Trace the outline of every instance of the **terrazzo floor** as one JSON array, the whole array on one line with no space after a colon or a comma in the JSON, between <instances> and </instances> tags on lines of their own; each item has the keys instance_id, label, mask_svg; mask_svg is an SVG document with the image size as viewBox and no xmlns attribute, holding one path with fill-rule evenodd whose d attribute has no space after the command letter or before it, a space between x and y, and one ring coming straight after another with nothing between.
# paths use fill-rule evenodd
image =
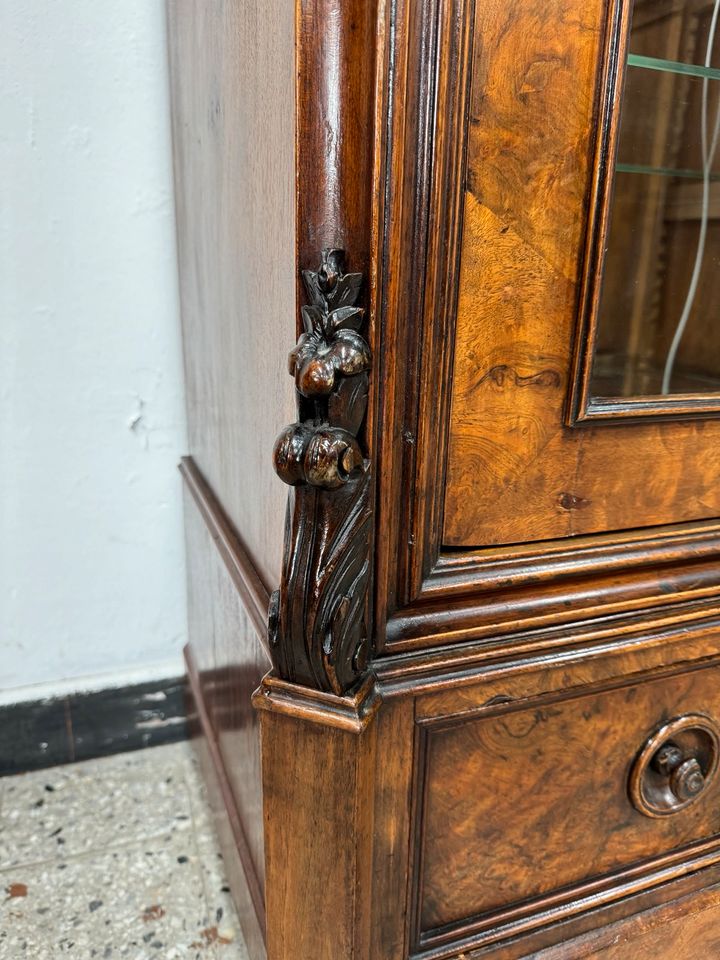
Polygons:
<instances>
[{"instance_id":1,"label":"terrazzo floor","mask_svg":"<svg viewBox=\"0 0 720 960\"><path fill-rule=\"evenodd\" d=\"M150 960L248 960L224 875L196 762L187 742L0 779L0 960L54 960L59 957Z\"/></svg>"}]
</instances>

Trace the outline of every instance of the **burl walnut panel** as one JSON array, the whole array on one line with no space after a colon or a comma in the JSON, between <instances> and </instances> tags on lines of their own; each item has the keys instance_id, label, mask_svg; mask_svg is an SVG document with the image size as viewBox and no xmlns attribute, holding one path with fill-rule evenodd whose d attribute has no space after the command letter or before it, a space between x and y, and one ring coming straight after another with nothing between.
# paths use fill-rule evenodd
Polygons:
<instances>
[{"instance_id":1,"label":"burl walnut panel","mask_svg":"<svg viewBox=\"0 0 720 960\"><path fill-rule=\"evenodd\" d=\"M477 3L465 202L443 539L451 547L523 542L713 517L720 513L720 424L717 420L572 427L564 425L583 264L598 115L597 96L612 4L602 0L514 0Z\"/></svg>"},{"instance_id":2,"label":"burl walnut panel","mask_svg":"<svg viewBox=\"0 0 720 960\"><path fill-rule=\"evenodd\" d=\"M427 735L426 776L422 817L420 909L421 930L427 931L576 884L652 858L720 832L719 785L716 778L692 806L663 819L653 819L637 811L629 798L628 781L635 758L657 726L674 717L696 712L720 719L720 669L711 668L548 702L440 729L431 727Z\"/></svg>"}]
</instances>

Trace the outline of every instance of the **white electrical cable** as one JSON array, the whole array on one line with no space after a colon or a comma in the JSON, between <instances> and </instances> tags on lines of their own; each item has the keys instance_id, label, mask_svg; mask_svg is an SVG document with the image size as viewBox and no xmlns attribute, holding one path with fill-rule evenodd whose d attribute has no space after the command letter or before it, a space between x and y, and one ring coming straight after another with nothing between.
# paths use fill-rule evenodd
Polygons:
<instances>
[{"instance_id":1,"label":"white electrical cable","mask_svg":"<svg viewBox=\"0 0 720 960\"><path fill-rule=\"evenodd\" d=\"M703 186L700 230L693 272L682 312L665 362L662 384L662 394L667 395L670 391L670 385L678 350L696 297L704 256L709 218L710 184L711 169L720 135L720 101L718 106L712 140L708 150L708 133L707 126L709 77L703 77L701 120L701 136L703 167ZM714 41L720 10L720 0L715 0L709 33L705 59L705 67L710 68L711 64Z\"/></svg>"}]
</instances>

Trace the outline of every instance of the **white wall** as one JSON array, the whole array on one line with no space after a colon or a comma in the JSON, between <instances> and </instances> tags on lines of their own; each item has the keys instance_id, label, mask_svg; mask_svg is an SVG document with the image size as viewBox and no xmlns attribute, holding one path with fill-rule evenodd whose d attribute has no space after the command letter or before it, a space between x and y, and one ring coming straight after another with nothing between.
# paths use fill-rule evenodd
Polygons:
<instances>
[{"instance_id":1,"label":"white wall","mask_svg":"<svg viewBox=\"0 0 720 960\"><path fill-rule=\"evenodd\" d=\"M180 652L185 632L184 570L179 479L175 467L185 443L172 187L164 0L0 0L0 689L4 700L123 682L125 677L168 676L181 671Z\"/></svg>"}]
</instances>

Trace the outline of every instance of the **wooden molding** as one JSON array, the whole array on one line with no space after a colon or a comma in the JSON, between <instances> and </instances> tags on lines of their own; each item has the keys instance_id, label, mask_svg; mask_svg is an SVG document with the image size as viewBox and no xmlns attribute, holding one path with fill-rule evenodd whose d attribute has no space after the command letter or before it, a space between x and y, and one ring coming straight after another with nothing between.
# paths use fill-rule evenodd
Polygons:
<instances>
[{"instance_id":1,"label":"wooden molding","mask_svg":"<svg viewBox=\"0 0 720 960\"><path fill-rule=\"evenodd\" d=\"M720 582L715 572L720 555L720 528L715 520L543 541L529 545L451 550L443 547L443 500L456 307L468 123L468 95L472 79L475 4L470 0L440 0L418 5L398 0L384 28L386 43L380 74L386 123L380 197L382 224L378 311L382 327L382 348L377 351L380 420L374 420L377 471L383 495L378 502L378 526L384 534L376 543L374 625L376 656L403 654L423 648L483 642L502 652L515 637L536 630L539 645L544 632L560 624L579 626L602 614L623 619L673 603L685 605L716 595ZM617 50L599 78L598 109L610 123L612 85L618 81ZM624 35L629 3L615 0L604 22L608 49ZM597 210L611 146L598 145L590 210Z\"/></svg>"},{"instance_id":2,"label":"wooden molding","mask_svg":"<svg viewBox=\"0 0 720 960\"><path fill-rule=\"evenodd\" d=\"M443 498L435 494L443 489L451 392L455 313L459 270L463 191L475 0L436 0L420 4L402 0L387 7L385 58L380 82L387 125L383 139L382 183L378 188L384 232L380 237L378 318L382 327L382 350L377 351L382 419L374 423L382 493L378 522L385 533L377 548L376 629L378 644L382 646L386 615L415 597L434 564L441 546Z\"/></svg>"},{"instance_id":3,"label":"wooden molding","mask_svg":"<svg viewBox=\"0 0 720 960\"><path fill-rule=\"evenodd\" d=\"M257 710L268 711L357 734L362 733L370 723L380 706L381 701L374 678L369 675L354 695L342 697L290 683L268 675L253 696L253 704Z\"/></svg>"},{"instance_id":4,"label":"wooden molding","mask_svg":"<svg viewBox=\"0 0 720 960\"><path fill-rule=\"evenodd\" d=\"M246 611L261 641L266 645L267 620L270 595L251 558L223 509L191 457L183 457L179 469L186 485L193 498L233 582L237 588Z\"/></svg>"},{"instance_id":5,"label":"wooden molding","mask_svg":"<svg viewBox=\"0 0 720 960\"><path fill-rule=\"evenodd\" d=\"M465 922L437 931L428 931L418 937L418 951L413 956L421 956L427 960L443 960L457 957L458 952L488 946L529 932L535 929L566 920L588 911L666 884L720 863L720 836L695 844L690 848L669 854L650 863L639 865L537 900L516 908L493 913L481 920Z\"/></svg>"},{"instance_id":6,"label":"wooden molding","mask_svg":"<svg viewBox=\"0 0 720 960\"><path fill-rule=\"evenodd\" d=\"M228 873L234 896L242 921L242 929L253 960L265 960L266 915L262 880L257 874L240 814L237 807L215 731L206 708L197 667L190 648L186 646L184 652L190 691L191 720L196 733L202 734L196 741L205 779L211 793L214 807L221 811L216 821L228 867Z\"/></svg>"},{"instance_id":7,"label":"wooden molding","mask_svg":"<svg viewBox=\"0 0 720 960\"><path fill-rule=\"evenodd\" d=\"M574 624L571 638L565 626L539 631L529 631L515 635L503 650L499 650L497 640L470 640L452 647L437 647L377 659L373 667L383 698L470 686L480 677L504 676L531 671L541 662L548 670L586 662L598 670L601 662L610 670L622 669L618 662L629 656L659 669L665 661L701 659L716 648L716 639L720 633L720 605L715 601L703 601L678 608L668 607L623 618L596 619L582 626Z\"/></svg>"}]
</instances>

